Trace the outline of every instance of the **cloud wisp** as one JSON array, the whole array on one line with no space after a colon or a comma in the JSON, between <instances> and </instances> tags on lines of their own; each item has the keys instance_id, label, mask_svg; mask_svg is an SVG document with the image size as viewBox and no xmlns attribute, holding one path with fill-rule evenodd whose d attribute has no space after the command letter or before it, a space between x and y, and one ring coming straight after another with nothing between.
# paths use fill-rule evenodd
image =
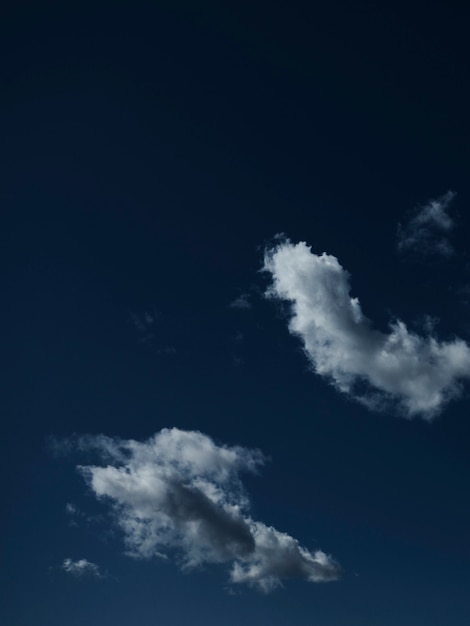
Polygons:
<instances>
[{"instance_id":1,"label":"cloud wisp","mask_svg":"<svg viewBox=\"0 0 470 626\"><path fill-rule=\"evenodd\" d=\"M218 445L209 437L199 432L174 429L162 430L146 441L120 440L102 436L86 438L79 442L79 449L92 449L107 464L79 466L79 471L96 497L109 503L114 517L123 534L127 554L137 558L176 557L183 569L214 563L230 563L230 582L245 583L267 592L282 584L283 579L295 577L314 582L336 581L342 570L332 558L320 550L310 552L290 536L251 518L249 498L240 479L240 472L254 472L264 461L263 455L256 450Z\"/></svg>"},{"instance_id":2,"label":"cloud wisp","mask_svg":"<svg viewBox=\"0 0 470 626\"><path fill-rule=\"evenodd\" d=\"M417 253L424 256L436 254L449 258L454 254L454 249L450 241L449 236L454 227L454 221L448 213L449 208L456 195L454 191L450 191L438 198L430 200L427 204L417 209L409 221L405 225L399 224L397 245L399 253Z\"/></svg>"},{"instance_id":3,"label":"cloud wisp","mask_svg":"<svg viewBox=\"0 0 470 626\"><path fill-rule=\"evenodd\" d=\"M252 303L251 303L249 294L245 293L242 293L229 304L229 308L241 310L248 310L252 308Z\"/></svg>"},{"instance_id":4,"label":"cloud wisp","mask_svg":"<svg viewBox=\"0 0 470 626\"><path fill-rule=\"evenodd\" d=\"M272 275L272 281L267 296L291 302L290 332L301 338L306 353L316 373L328 379L337 389L374 409L395 408L409 417L418 416L428 419L435 417L449 400L458 396L461 391L461 380L470 378L470 347L458 337L452 341L438 341L433 335L420 336L410 331L401 320L392 321L388 334L375 330L363 313L358 298L351 298L349 275L334 256L326 254L316 255L305 242L294 244L287 240L266 251L264 269Z\"/></svg>"},{"instance_id":5,"label":"cloud wisp","mask_svg":"<svg viewBox=\"0 0 470 626\"><path fill-rule=\"evenodd\" d=\"M82 577L103 578L99 568L95 563L91 562L86 559L81 559L75 561L67 557L63 562L61 568L66 572L76 577Z\"/></svg>"}]
</instances>

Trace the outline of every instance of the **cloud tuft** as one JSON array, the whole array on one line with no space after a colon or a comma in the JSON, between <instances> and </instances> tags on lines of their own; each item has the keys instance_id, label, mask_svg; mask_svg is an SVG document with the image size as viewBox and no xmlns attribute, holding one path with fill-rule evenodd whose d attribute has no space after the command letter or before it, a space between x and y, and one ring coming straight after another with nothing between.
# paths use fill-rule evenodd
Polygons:
<instances>
[{"instance_id":1,"label":"cloud tuft","mask_svg":"<svg viewBox=\"0 0 470 626\"><path fill-rule=\"evenodd\" d=\"M370 321L364 316L358 299L350 296L349 274L339 263L336 257L327 254L315 255L304 241L295 245L286 240L266 251L264 269L272 275L272 283L267 296L291 302L290 332L301 338L305 351L316 373L330 380L337 389L374 409L388 408L392 405L409 417L419 415L426 419L435 417L450 399L458 396L461 391L461 380L470 378L470 347L461 339L440 342L433 335L420 336L410 331L401 320L391 322L389 333L383 333L372 328Z\"/></svg>"}]
</instances>

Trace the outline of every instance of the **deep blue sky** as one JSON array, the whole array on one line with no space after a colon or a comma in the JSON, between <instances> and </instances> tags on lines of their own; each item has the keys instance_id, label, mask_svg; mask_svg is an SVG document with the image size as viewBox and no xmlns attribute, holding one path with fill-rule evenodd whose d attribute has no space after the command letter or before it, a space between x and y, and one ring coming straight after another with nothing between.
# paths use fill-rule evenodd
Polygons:
<instances>
[{"instance_id":1,"label":"deep blue sky","mask_svg":"<svg viewBox=\"0 0 470 626\"><path fill-rule=\"evenodd\" d=\"M455 3L314 3L249 3L175 2L125 3L17 7L2 18L1 178L4 385L1 434L2 500L1 622L13 626L190 625L465 626L469 623L470 543L468 389L432 423L368 411L313 374L297 340L289 334L281 306L262 297L269 280L261 273L263 250L279 232L336 256L352 276L352 291L375 326L383 330L395 315L417 329L425 314L439 318L439 337L470 339L468 285L470 125L468 12ZM345 568L339 582L316 585L294 579L268 596L244 587L228 593L226 568L217 565L183 574L173 561L136 561L124 555L120 535L105 521L72 525L64 507L70 502L89 515L102 515L105 508L90 495L74 468L81 460L78 455L53 456L48 439L87 433L141 439L170 426L203 432L225 444L259 448L271 458L258 476L245 478L256 517L296 537L305 546L331 552ZM397 229L414 208L451 190L457 191L453 210L455 255L451 259L399 257L396 247ZM60 568L64 558L89 559L108 573L106 579L74 578ZM243 293L252 305L248 310L228 306Z\"/></svg>"}]
</instances>

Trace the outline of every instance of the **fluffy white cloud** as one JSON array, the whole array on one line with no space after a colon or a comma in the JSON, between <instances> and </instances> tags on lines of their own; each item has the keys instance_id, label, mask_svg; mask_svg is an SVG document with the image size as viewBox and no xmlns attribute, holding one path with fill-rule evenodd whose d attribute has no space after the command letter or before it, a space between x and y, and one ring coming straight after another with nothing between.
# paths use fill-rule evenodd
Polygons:
<instances>
[{"instance_id":1,"label":"fluffy white cloud","mask_svg":"<svg viewBox=\"0 0 470 626\"><path fill-rule=\"evenodd\" d=\"M436 199L431 200L425 205L417 210L406 225L400 224L398 228L398 251L403 252L417 252L425 255L436 253L446 257L453 256L454 250L448 236L454 227L454 222L447 212L456 194L449 190L446 194Z\"/></svg>"},{"instance_id":2,"label":"fluffy white cloud","mask_svg":"<svg viewBox=\"0 0 470 626\"><path fill-rule=\"evenodd\" d=\"M68 573L78 577L88 576L98 578L102 578L99 568L96 564L91 562L86 559L82 559L75 561L69 558L68 558L63 561L62 565L62 569Z\"/></svg>"},{"instance_id":3,"label":"fluffy white cloud","mask_svg":"<svg viewBox=\"0 0 470 626\"><path fill-rule=\"evenodd\" d=\"M305 242L295 244L285 240L266 252L264 269L271 274L273 281L267 295L291 302L290 332L300 337L316 373L327 378L341 391L352 396L373 408L385 408L395 403L408 416L420 415L428 420L438 414L446 402L460 393L459 381L470 377L470 347L461 339L439 342L433 335L420 336L410 331L403 322L398 320L391 323L389 333L384 333L372 328L370 321L364 316L358 299L350 296L349 273L344 270L335 257L327 254L315 255Z\"/></svg>"},{"instance_id":4,"label":"fluffy white cloud","mask_svg":"<svg viewBox=\"0 0 470 626\"><path fill-rule=\"evenodd\" d=\"M339 565L322 551L310 552L290 536L251 518L249 499L239 476L242 471L254 472L265 459L260 451L214 444L212 439L201 433L173 428L162 430L146 441L118 440L105 437L88 437L78 443L80 448L93 448L108 464L96 466L79 466L79 470L96 496L111 503L115 518L123 533L128 554L139 558L162 557L175 553L185 569L207 563L231 563L230 578L233 583L246 583L267 591L281 584L282 578L299 577L314 582L337 580L341 571Z\"/></svg>"}]
</instances>

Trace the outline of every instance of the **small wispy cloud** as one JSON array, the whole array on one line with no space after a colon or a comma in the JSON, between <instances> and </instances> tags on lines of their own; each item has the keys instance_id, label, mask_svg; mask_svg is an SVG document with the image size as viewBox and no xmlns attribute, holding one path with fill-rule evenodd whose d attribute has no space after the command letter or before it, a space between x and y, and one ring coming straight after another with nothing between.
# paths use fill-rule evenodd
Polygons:
<instances>
[{"instance_id":1,"label":"small wispy cloud","mask_svg":"<svg viewBox=\"0 0 470 626\"><path fill-rule=\"evenodd\" d=\"M82 512L72 503L67 503L65 507L65 511L68 517L69 517L71 527L72 526L78 526L78 521L81 520L82 516Z\"/></svg>"},{"instance_id":2,"label":"small wispy cloud","mask_svg":"<svg viewBox=\"0 0 470 626\"><path fill-rule=\"evenodd\" d=\"M173 346L168 346L156 349L156 353L160 355L174 356L177 352L176 348Z\"/></svg>"},{"instance_id":3,"label":"small wispy cloud","mask_svg":"<svg viewBox=\"0 0 470 626\"><path fill-rule=\"evenodd\" d=\"M155 338L154 330L157 319L157 314L149 311L144 311L140 313L133 311L129 311L129 315L130 321L137 332L139 342L144 343L149 343Z\"/></svg>"},{"instance_id":4,"label":"small wispy cloud","mask_svg":"<svg viewBox=\"0 0 470 626\"><path fill-rule=\"evenodd\" d=\"M72 503L67 503L65 507L65 510L68 515L72 516L72 517L77 515L79 512L78 508Z\"/></svg>"},{"instance_id":5,"label":"small wispy cloud","mask_svg":"<svg viewBox=\"0 0 470 626\"><path fill-rule=\"evenodd\" d=\"M65 512L70 521L70 526L89 525L93 525L103 522L102 518L98 515L91 515L83 511L78 507L75 504L68 502L65 507Z\"/></svg>"},{"instance_id":6,"label":"small wispy cloud","mask_svg":"<svg viewBox=\"0 0 470 626\"><path fill-rule=\"evenodd\" d=\"M407 416L420 416L430 420L439 413L448 401L461 393L461 381L470 378L470 346L460 338L449 341L438 341L432 333L432 325L428 326L430 332L423 336L414 333L400 320L391 321L389 333L376 331L363 313L358 299L350 296L349 274L339 263L337 258L325 253L317 256L305 242L294 244L285 239L266 252L264 270L272 275L272 283L267 296L291 302L290 332L302 340L305 352L317 374L327 379L340 391L358 400L373 409L397 408Z\"/></svg>"},{"instance_id":7,"label":"small wispy cloud","mask_svg":"<svg viewBox=\"0 0 470 626\"><path fill-rule=\"evenodd\" d=\"M131 310L129 314L132 323L136 330L140 333L147 333L151 327L155 324L156 320L156 315L147 311L141 313L137 313Z\"/></svg>"},{"instance_id":8,"label":"small wispy cloud","mask_svg":"<svg viewBox=\"0 0 470 626\"><path fill-rule=\"evenodd\" d=\"M447 258L452 256L455 252L450 239L450 235L455 226L454 221L447 211L456 195L454 191L449 191L439 198L433 199L423 206L417 208L407 223L399 224L397 234L397 245L399 253L415 253L422 256L437 254Z\"/></svg>"},{"instance_id":9,"label":"small wispy cloud","mask_svg":"<svg viewBox=\"0 0 470 626\"><path fill-rule=\"evenodd\" d=\"M341 568L332 558L320 550L311 552L291 536L251 518L249 498L240 479L240 472L255 472L264 461L264 456L258 450L218 445L209 437L197 431L184 431L175 428L162 430L146 441L120 440L101 436L84 438L78 448L97 452L104 465L79 466L79 470L96 497L111 505L115 520L123 533L127 554L139 558L164 557L174 554L184 569L211 563L231 563L230 576L231 583L246 583L267 592L280 585L284 579L295 577L314 582L334 581L341 575Z\"/></svg>"},{"instance_id":10,"label":"small wispy cloud","mask_svg":"<svg viewBox=\"0 0 470 626\"><path fill-rule=\"evenodd\" d=\"M162 314L155 309L150 310L145 310L138 312L132 310L128 311L128 319L136 332L138 342L152 347L157 355L172 356L177 353L176 347L172 345L161 345L160 340L167 336L162 327Z\"/></svg>"},{"instance_id":11,"label":"small wispy cloud","mask_svg":"<svg viewBox=\"0 0 470 626\"><path fill-rule=\"evenodd\" d=\"M102 578L105 576L100 572L99 566L92 562L91 562L86 559L73 560L70 558L66 558L63 562L61 568L67 573L79 578L83 577Z\"/></svg>"},{"instance_id":12,"label":"small wispy cloud","mask_svg":"<svg viewBox=\"0 0 470 626\"><path fill-rule=\"evenodd\" d=\"M252 303L251 303L249 294L243 293L240 295L229 304L229 308L237 309L242 310L247 310L252 308Z\"/></svg>"}]
</instances>

